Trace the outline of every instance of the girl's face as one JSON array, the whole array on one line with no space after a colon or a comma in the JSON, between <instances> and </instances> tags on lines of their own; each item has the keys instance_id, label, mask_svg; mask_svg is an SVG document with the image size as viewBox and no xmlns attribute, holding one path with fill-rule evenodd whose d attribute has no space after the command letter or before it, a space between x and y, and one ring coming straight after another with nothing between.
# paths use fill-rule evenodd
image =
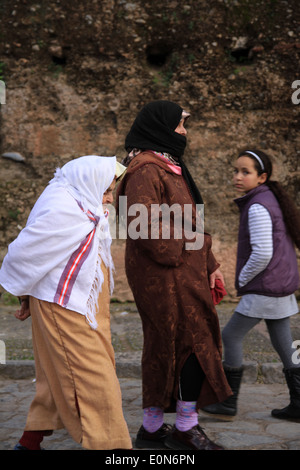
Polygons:
<instances>
[{"instance_id":1,"label":"girl's face","mask_svg":"<svg viewBox=\"0 0 300 470\"><path fill-rule=\"evenodd\" d=\"M267 177L267 173L263 173L259 176L255 167L255 163L253 159L245 155L238 158L235 165L234 170L234 177L233 179L235 187L239 193L247 193L258 186L266 182Z\"/></svg>"},{"instance_id":2,"label":"girl's face","mask_svg":"<svg viewBox=\"0 0 300 470\"><path fill-rule=\"evenodd\" d=\"M103 195L103 198L102 203L104 207L109 204L112 204L113 202L113 192L115 188L116 184L116 178L115 178L108 189L107 189Z\"/></svg>"},{"instance_id":3,"label":"girl's face","mask_svg":"<svg viewBox=\"0 0 300 470\"><path fill-rule=\"evenodd\" d=\"M180 134L184 136L186 136L187 132L184 126L185 124L185 119L181 119L180 123L179 124L175 130L175 132Z\"/></svg>"}]
</instances>

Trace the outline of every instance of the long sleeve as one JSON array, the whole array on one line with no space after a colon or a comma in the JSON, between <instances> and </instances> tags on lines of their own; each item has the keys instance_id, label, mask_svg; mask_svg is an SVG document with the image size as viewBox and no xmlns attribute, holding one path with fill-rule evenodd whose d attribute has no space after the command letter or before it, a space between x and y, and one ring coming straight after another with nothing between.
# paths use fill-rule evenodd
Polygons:
<instances>
[{"instance_id":1,"label":"long sleeve","mask_svg":"<svg viewBox=\"0 0 300 470\"><path fill-rule=\"evenodd\" d=\"M254 204L249 208L248 220L250 237L250 241L252 252L247 262L240 273L239 280L239 286L242 287L248 283L256 276L265 269L271 260L273 255L273 246L272 221L268 210L260 204Z\"/></svg>"},{"instance_id":2,"label":"long sleeve","mask_svg":"<svg viewBox=\"0 0 300 470\"><path fill-rule=\"evenodd\" d=\"M210 275L220 267L220 265L216 260L212 251L212 239L210 235L209 234L205 234L207 246L208 246L207 260L207 264L208 274Z\"/></svg>"}]
</instances>

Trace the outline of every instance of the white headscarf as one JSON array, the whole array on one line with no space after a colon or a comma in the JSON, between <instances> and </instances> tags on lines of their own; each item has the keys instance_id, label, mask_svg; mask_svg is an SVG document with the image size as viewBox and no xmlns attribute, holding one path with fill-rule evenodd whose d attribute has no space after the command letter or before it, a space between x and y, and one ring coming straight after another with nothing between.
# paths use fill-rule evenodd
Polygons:
<instances>
[{"instance_id":1,"label":"white headscarf","mask_svg":"<svg viewBox=\"0 0 300 470\"><path fill-rule=\"evenodd\" d=\"M85 315L92 328L97 328L96 314L98 299L104 278L101 268L101 259L109 270L111 292L113 288L113 262L111 256L111 239L108 220L102 205L103 194L110 186L116 174L116 157L103 157L92 155L78 158L69 162L60 169L56 170L54 177L36 202L29 216L26 226L20 233L16 240L10 244L0 272L0 284L9 292L16 296L30 295L39 299L57 303L68 309Z\"/></svg>"}]
</instances>

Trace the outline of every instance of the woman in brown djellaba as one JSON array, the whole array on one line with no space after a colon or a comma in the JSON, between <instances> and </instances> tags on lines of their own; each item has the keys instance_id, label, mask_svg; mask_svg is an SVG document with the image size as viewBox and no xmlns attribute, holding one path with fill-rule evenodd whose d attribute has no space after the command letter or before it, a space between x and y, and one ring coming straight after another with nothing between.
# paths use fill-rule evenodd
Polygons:
<instances>
[{"instance_id":1,"label":"woman in brown djellaba","mask_svg":"<svg viewBox=\"0 0 300 470\"><path fill-rule=\"evenodd\" d=\"M153 223L152 208L166 204L169 208L174 204L182 209L182 222L187 208L191 209L192 219L192 231L196 237L196 205L203 202L200 194L182 159L186 143L185 119L189 116L178 104L167 101L156 101L146 105L137 116L126 138L125 147L129 155L123 162L128 166L126 174L118 190L120 220L121 216L121 196L127 196L127 235L125 261L127 277L143 324L144 344L142 362L143 400L144 419L136 440L136 447L140 448L165 446L172 449L217 450L224 449L208 438L198 423L198 410L210 403L219 402L232 394L223 371L222 360L220 328L211 293L216 281L224 280L211 250L212 241L209 234L202 233L203 243L198 243L196 238L191 242L191 234L185 231L182 223L178 234L178 220L171 216L169 226L170 234L168 238L163 236L163 221ZM139 236L130 234L130 227L138 227L136 215L131 215L139 204L146 210L146 223ZM164 412L176 412L176 424L172 427L164 422ZM150 236L157 230L158 236Z\"/></svg>"}]
</instances>

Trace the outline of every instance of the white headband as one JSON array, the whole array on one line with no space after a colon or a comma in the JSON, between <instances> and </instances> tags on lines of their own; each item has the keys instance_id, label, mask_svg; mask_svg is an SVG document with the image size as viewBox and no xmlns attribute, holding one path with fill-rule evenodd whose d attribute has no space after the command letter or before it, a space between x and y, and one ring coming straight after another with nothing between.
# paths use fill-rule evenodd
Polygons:
<instances>
[{"instance_id":1,"label":"white headband","mask_svg":"<svg viewBox=\"0 0 300 470\"><path fill-rule=\"evenodd\" d=\"M256 160L260 163L261 168L262 170L266 169L264 167L264 165L261 159L258 155L251 151L248 151L248 150L244 153L248 153L254 156Z\"/></svg>"}]
</instances>

